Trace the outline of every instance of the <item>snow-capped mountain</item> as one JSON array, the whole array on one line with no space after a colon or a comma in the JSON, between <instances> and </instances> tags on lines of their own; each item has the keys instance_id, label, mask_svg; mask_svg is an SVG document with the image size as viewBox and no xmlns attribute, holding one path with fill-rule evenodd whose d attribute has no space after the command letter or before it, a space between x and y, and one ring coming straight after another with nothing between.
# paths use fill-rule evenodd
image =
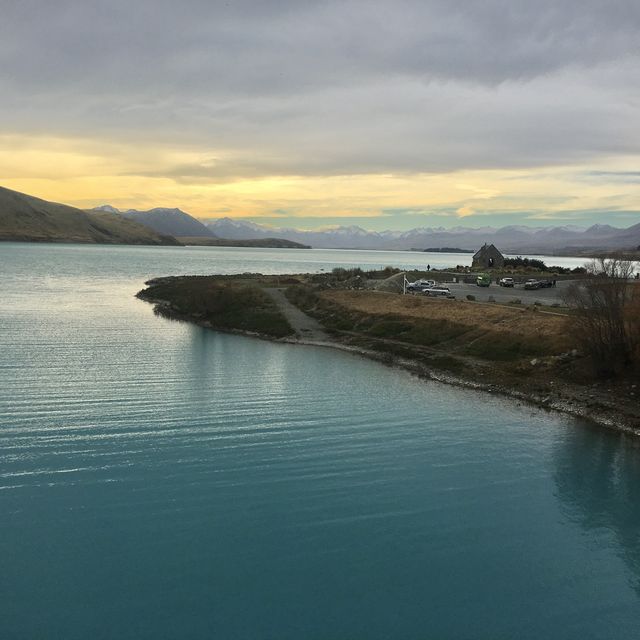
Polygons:
<instances>
[{"instance_id":1,"label":"snow-capped mountain","mask_svg":"<svg viewBox=\"0 0 640 640\"><path fill-rule=\"evenodd\" d=\"M204 223L220 238L239 239L277 237L321 248L384 249L418 249L442 247L454 247L464 249L476 249L485 242L496 244L501 250L510 253L549 253L573 248L577 250L592 249L633 249L640 245L640 224L622 230L608 225L594 225L587 229L573 225L540 227L529 227L522 225L511 225L499 228L491 227L472 228L460 226L451 229L426 227L403 231L369 231L355 225L317 230L303 230L291 228L276 228L237 219L224 218Z\"/></svg>"},{"instance_id":2,"label":"snow-capped mountain","mask_svg":"<svg viewBox=\"0 0 640 640\"><path fill-rule=\"evenodd\" d=\"M232 240L252 240L272 238L284 239L318 248L401 250L447 247L474 250L486 242L495 244L500 250L507 253L548 254L552 253L588 250L636 249L640 244L640 223L626 229L621 229L605 224L596 224L586 229L575 225L530 227L523 225L511 225L500 227L487 226L476 228L460 226L447 229L443 227L419 227L407 231L387 230L378 232L367 230L357 225L333 227L315 230L305 230L287 227L278 228L240 219L226 218L200 221L179 209L157 208L146 211L129 210L123 212L105 203L94 210L117 213L148 226L159 233L172 235L176 237L215 237Z\"/></svg>"},{"instance_id":3,"label":"snow-capped mountain","mask_svg":"<svg viewBox=\"0 0 640 640\"><path fill-rule=\"evenodd\" d=\"M120 213L119 209L107 204L103 205L101 205L93 208L93 211L102 211L110 213L118 214Z\"/></svg>"}]
</instances>

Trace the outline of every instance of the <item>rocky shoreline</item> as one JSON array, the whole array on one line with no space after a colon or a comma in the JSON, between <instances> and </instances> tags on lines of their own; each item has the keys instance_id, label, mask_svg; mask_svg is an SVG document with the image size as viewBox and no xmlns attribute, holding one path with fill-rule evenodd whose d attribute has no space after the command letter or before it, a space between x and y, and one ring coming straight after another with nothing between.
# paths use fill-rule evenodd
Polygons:
<instances>
[{"instance_id":1,"label":"rocky shoreline","mask_svg":"<svg viewBox=\"0 0 640 640\"><path fill-rule=\"evenodd\" d=\"M510 388L504 385L484 382L450 374L437 369L428 367L419 361L391 356L376 351L335 342L318 342L303 339L286 339L276 340L292 344L315 346L337 349L374 360L387 366L400 368L421 378L459 387L482 391L506 397L537 407L570 415L613 430L640 437L640 410L636 416L628 415L623 416L611 406L606 406L602 401L602 393L571 389L565 384L558 390L559 394L550 395L546 394L527 393L515 388ZM599 404L601 408L595 408L592 404ZM268 339L266 336L253 336Z\"/></svg>"}]
</instances>

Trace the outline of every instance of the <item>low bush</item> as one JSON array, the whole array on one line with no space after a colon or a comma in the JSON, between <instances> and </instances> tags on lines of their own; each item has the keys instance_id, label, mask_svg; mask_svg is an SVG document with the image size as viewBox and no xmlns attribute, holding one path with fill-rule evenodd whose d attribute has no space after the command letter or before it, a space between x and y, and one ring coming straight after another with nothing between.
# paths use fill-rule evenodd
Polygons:
<instances>
[{"instance_id":1,"label":"low bush","mask_svg":"<svg viewBox=\"0 0 640 640\"><path fill-rule=\"evenodd\" d=\"M159 284L146 291L148 296L169 302L171 307L158 306L158 311L162 316L185 316L209 322L213 328L254 332L278 338L293 334L293 330L268 294L258 287L217 281L206 277L179 278L178 279Z\"/></svg>"},{"instance_id":2,"label":"low bush","mask_svg":"<svg viewBox=\"0 0 640 640\"><path fill-rule=\"evenodd\" d=\"M405 334L412 329L413 325L409 322L397 320L381 320L370 327L367 332L370 335L375 337L390 338L396 338Z\"/></svg>"},{"instance_id":3,"label":"low bush","mask_svg":"<svg viewBox=\"0 0 640 640\"><path fill-rule=\"evenodd\" d=\"M469 331L469 327L447 320L435 319L431 320L427 319L416 319L411 322L409 327L401 335L402 341L421 346L430 346L454 339Z\"/></svg>"},{"instance_id":4,"label":"low bush","mask_svg":"<svg viewBox=\"0 0 640 640\"><path fill-rule=\"evenodd\" d=\"M524 357L545 355L552 349L542 338L530 339L501 333L492 335L488 334L475 340L465 348L465 352L469 355L491 361L515 361Z\"/></svg>"},{"instance_id":5,"label":"low bush","mask_svg":"<svg viewBox=\"0 0 640 640\"><path fill-rule=\"evenodd\" d=\"M300 286L297 285L293 286L289 286L285 291L285 295L290 302L304 311L311 309L317 305L319 301L319 298L316 292L308 286Z\"/></svg>"},{"instance_id":6,"label":"low bush","mask_svg":"<svg viewBox=\"0 0 640 640\"><path fill-rule=\"evenodd\" d=\"M462 373L465 369L465 364L461 361L453 357L446 355L438 355L429 359L428 363L436 368L445 370L457 374Z\"/></svg>"},{"instance_id":7,"label":"low bush","mask_svg":"<svg viewBox=\"0 0 640 640\"><path fill-rule=\"evenodd\" d=\"M519 256L514 258L505 258L504 263L504 267L515 267L513 268L523 267L527 269L538 269L542 271L546 271L547 267L545 263L541 260L536 259L532 258L524 258Z\"/></svg>"},{"instance_id":8,"label":"low bush","mask_svg":"<svg viewBox=\"0 0 640 640\"><path fill-rule=\"evenodd\" d=\"M386 279L398 273L400 273L400 269L391 266L387 266L380 270L371 270L365 272L365 276L370 279Z\"/></svg>"},{"instance_id":9,"label":"low bush","mask_svg":"<svg viewBox=\"0 0 640 640\"><path fill-rule=\"evenodd\" d=\"M332 270L332 275L339 281L347 280L358 276L363 277L365 272L360 268L344 269L346 268L337 267Z\"/></svg>"}]
</instances>

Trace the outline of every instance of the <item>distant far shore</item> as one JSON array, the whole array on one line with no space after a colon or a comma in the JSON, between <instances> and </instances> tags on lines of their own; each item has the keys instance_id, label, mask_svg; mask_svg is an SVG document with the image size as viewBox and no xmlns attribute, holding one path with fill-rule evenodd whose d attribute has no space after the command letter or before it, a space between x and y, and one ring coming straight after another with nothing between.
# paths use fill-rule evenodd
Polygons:
<instances>
[{"instance_id":1,"label":"distant far shore","mask_svg":"<svg viewBox=\"0 0 640 640\"><path fill-rule=\"evenodd\" d=\"M220 238L202 237L180 237L176 238L183 244L187 246L207 246L240 247L271 248L298 249L311 249L311 246L288 240L277 238L251 239L243 240L232 240Z\"/></svg>"},{"instance_id":2,"label":"distant far shore","mask_svg":"<svg viewBox=\"0 0 640 640\"><path fill-rule=\"evenodd\" d=\"M441 247L439 248L425 248L427 249L412 248L411 251L423 252L430 253L453 253L470 254L474 254L475 252L474 250L446 247Z\"/></svg>"}]
</instances>

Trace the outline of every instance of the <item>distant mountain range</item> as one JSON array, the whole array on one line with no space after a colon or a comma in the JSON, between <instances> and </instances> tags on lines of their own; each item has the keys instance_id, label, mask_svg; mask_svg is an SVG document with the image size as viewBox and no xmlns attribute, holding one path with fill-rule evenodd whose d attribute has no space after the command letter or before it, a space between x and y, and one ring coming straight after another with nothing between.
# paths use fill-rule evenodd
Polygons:
<instances>
[{"instance_id":1,"label":"distant mountain range","mask_svg":"<svg viewBox=\"0 0 640 640\"><path fill-rule=\"evenodd\" d=\"M369 231L357 226L347 226L313 231L288 228L275 228L229 217L204 222L217 237L239 240L275 236L320 248L371 249L388 250L422 250L428 247L453 247L472 250L476 249L486 242L495 244L501 251L508 253L567 255L598 250L636 250L640 245L640 222L626 229L621 229L606 225L594 225L586 229L576 226L529 227L522 225L514 225L498 228L489 226L476 228L458 226L450 229L439 227L416 228L408 231Z\"/></svg>"},{"instance_id":2,"label":"distant mountain range","mask_svg":"<svg viewBox=\"0 0 640 640\"><path fill-rule=\"evenodd\" d=\"M9 241L64 242L122 244L148 244L152 245L179 244L174 238L160 234L147 227L109 211L98 211L88 212L66 205L47 201L15 191L0 187L0 240Z\"/></svg>"},{"instance_id":3,"label":"distant mountain range","mask_svg":"<svg viewBox=\"0 0 640 640\"><path fill-rule=\"evenodd\" d=\"M257 237L250 236L241 238L222 238L215 234L212 229L190 215L178 208L156 208L145 211L130 209L123 212L108 204L93 208L92 212L105 212L121 216L125 218L146 226L160 234L166 234L175 237L182 243L190 245L211 246L237 246L271 248L309 248L308 246L291 240L276 238L268 234Z\"/></svg>"},{"instance_id":4,"label":"distant mountain range","mask_svg":"<svg viewBox=\"0 0 640 640\"><path fill-rule=\"evenodd\" d=\"M200 245L293 248L307 248L301 244L294 241L270 237L234 239L222 239L217 237L212 230L196 219L179 209L158 208L147 211L129 210L122 212L110 205L103 205L87 211L63 204L48 201L26 194L0 187L0 241L123 244L168 245L195 244Z\"/></svg>"},{"instance_id":5,"label":"distant mountain range","mask_svg":"<svg viewBox=\"0 0 640 640\"><path fill-rule=\"evenodd\" d=\"M357 226L344 226L314 231L291 228L276 228L239 219L226 218L200 221L178 208L156 208L146 211L130 210L122 211L107 204L85 211L0 187L0 240L142 244L193 244L219 246L240 246L298 248L305 247L355 249L403 250L450 247L466 250L475 250L486 242L495 244L504 253L578 255L600 251L624 250L631 251L640 250L640 222L626 229L598 224L585 229L575 226L530 227L522 225L472 228L460 226L449 229L441 227L426 227L403 231L369 231Z\"/></svg>"},{"instance_id":6,"label":"distant mountain range","mask_svg":"<svg viewBox=\"0 0 640 640\"><path fill-rule=\"evenodd\" d=\"M163 245L174 245L189 244L219 246L295 248L309 248L304 245L290 240L270 237L231 239L218 238L209 228L196 219L179 209L158 208L147 211L130 210L122 212L110 205L103 205L88 211L62 204L48 201L26 194L0 187L0 241L130 244Z\"/></svg>"}]
</instances>

